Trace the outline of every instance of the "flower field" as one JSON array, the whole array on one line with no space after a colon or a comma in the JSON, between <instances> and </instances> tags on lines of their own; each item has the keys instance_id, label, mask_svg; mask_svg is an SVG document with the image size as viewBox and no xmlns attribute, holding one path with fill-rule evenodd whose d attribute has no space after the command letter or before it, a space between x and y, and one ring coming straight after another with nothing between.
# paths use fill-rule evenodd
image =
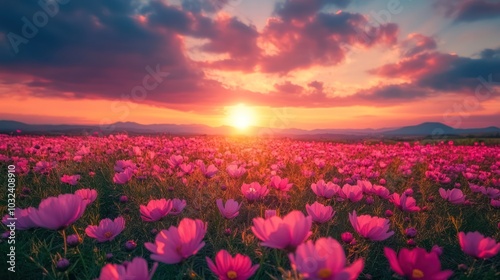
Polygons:
<instances>
[{"instance_id":1,"label":"flower field","mask_svg":"<svg viewBox=\"0 0 500 280\"><path fill-rule=\"evenodd\" d=\"M310 142L281 139L269 139L218 137L183 137L115 135L104 137L73 137L13 136L1 135L0 140L0 180L4 186L0 208L3 217L1 251L7 258L8 267L14 266L15 273L8 273L3 260L1 275L15 279L397 279L500 279L500 146L479 144L458 146L451 141L425 145L417 142L389 144Z\"/></svg>"}]
</instances>

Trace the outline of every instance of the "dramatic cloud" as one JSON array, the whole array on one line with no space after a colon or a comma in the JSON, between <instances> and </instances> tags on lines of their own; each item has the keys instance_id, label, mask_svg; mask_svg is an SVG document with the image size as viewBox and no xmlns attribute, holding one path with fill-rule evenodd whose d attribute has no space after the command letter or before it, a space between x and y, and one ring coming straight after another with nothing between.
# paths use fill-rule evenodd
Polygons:
<instances>
[{"instance_id":1,"label":"dramatic cloud","mask_svg":"<svg viewBox=\"0 0 500 280\"><path fill-rule=\"evenodd\" d=\"M421 34L415 33L410 33L407 37L401 44L405 50L403 56L408 57L426 51L436 49L437 47L436 41L432 38Z\"/></svg>"},{"instance_id":2,"label":"dramatic cloud","mask_svg":"<svg viewBox=\"0 0 500 280\"><path fill-rule=\"evenodd\" d=\"M496 0L437 0L436 5L444 10L446 16L454 18L458 22L471 22L476 21L496 18L498 19L500 15L500 2Z\"/></svg>"},{"instance_id":3,"label":"dramatic cloud","mask_svg":"<svg viewBox=\"0 0 500 280\"><path fill-rule=\"evenodd\" d=\"M289 21L295 19L302 20L315 14L319 11L324 7L330 5L334 5L343 8L347 6L352 0L286 0L277 3L275 9L274 13L285 21Z\"/></svg>"},{"instance_id":4,"label":"dramatic cloud","mask_svg":"<svg viewBox=\"0 0 500 280\"><path fill-rule=\"evenodd\" d=\"M491 50L482 51L483 57L477 59L473 58L461 57L457 55L440 53L441 52L428 52L417 54L411 57L406 58L395 64L388 64L370 71L370 73L381 76L391 78L404 78L410 80L414 85L426 88L448 92L469 92L476 89L476 87L486 81L491 87L499 85L500 79L500 58L493 55L497 52ZM489 56L487 59L484 55Z\"/></svg>"},{"instance_id":5,"label":"dramatic cloud","mask_svg":"<svg viewBox=\"0 0 500 280\"><path fill-rule=\"evenodd\" d=\"M313 17L302 21L288 22L280 18L273 18L269 20L262 34L265 41L270 43L275 49L275 54L264 56L260 67L263 72L287 72L296 69L301 69L316 65L322 65L329 66L338 64L344 59L347 52L346 46L355 45L369 47L375 44L391 45L397 42L398 26L394 24L385 24L374 27L369 25L367 18L361 14L351 13L340 13L334 14L318 13ZM369 34L371 40L365 40Z\"/></svg>"}]
</instances>

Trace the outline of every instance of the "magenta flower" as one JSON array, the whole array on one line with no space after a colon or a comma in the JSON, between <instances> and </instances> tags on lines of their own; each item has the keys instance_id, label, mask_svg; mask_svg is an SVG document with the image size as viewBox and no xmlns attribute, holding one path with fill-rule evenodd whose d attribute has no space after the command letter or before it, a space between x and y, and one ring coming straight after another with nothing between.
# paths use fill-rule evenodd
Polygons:
<instances>
[{"instance_id":1,"label":"magenta flower","mask_svg":"<svg viewBox=\"0 0 500 280\"><path fill-rule=\"evenodd\" d=\"M272 187L280 191L282 191L286 192L290 190L294 184L290 183L288 178L283 178L283 179L279 176L273 176L271 180L271 187Z\"/></svg>"},{"instance_id":2,"label":"magenta flower","mask_svg":"<svg viewBox=\"0 0 500 280\"><path fill-rule=\"evenodd\" d=\"M194 220L187 218L183 218L177 227L172 226L167 230L163 230L159 233L157 235L155 239L155 243L145 243L145 247L152 252L151 259L168 264L175 264L180 262L197 253L206 243L202 241L207 231L207 224L200 220Z\"/></svg>"},{"instance_id":3,"label":"magenta flower","mask_svg":"<svg viewBox=\"0 0 500 280\"><path fill-rule=\"evenodd\" d=\"M223 217L227 219L231 219L237 216L238 216L241 205L236 201L232 199L227 200L224 206L223 203L222 199L217 199L216 202L218 208Z\"/></svg>"},{"instance_id":4,"label":"magenta flower","mask_svg":"<svg viewBox=\"0 0 500 280\"><path fill-rule=\"evenodd\" d=\"M236 254L234 258L225 250L220 250L217 254L215 260L215 264L211 259L206 257L207 264L211 271L221 280L245 280L250 278L256 272L260 265L253 265L249 257L245 255Z\"/></svg>"},{"instance_id":5,"label":"magenta flower","mask_svg":"<svg viewBox=\"0 0 500 280\"><path fill-rule=\"evenodd\" d=\"M325 183L325 181L324 180L320 180L316 183L311 183L311 188L316 195L320 197L325 197L323 198L329 199L331 198L340 191L341 191L340 186L336 185L331 182Z\"/></svg>"},{"instance_id":6,"label":"magenta flower","mask_svg":"<svg viewBox=\"0 0 500 280\"><path fill-rule=\"evenodd\" d=\"M246 173L246 169L242 166L238 167L238 165L233 164L226 166L226 170L229 176L236 179L241 177Z\"/></svg>"},{"instance_id":7,"label":"magenta flower","mask_svg":"<svg viewBox=\"0 0 500 280\"><path fill-rule=\"evenodd\" d=\"M459 189L454 188L450 190L446 190L440 187L439 192L442 198L448 201L453 204L463 204L465 201L465 196L461 190Z\"/></svg>"},{"instance_id":8,"label":"magenta flower","mask_svg":"<svg viewBox=\"0 0 500 280\"><path fill-rule=\"evenodd\" d=\"M341 234L341 237L342 241L348 244L350 244L354 239L353 234L349 232L345 232Z\"/></svg>"},{"instance_id":9,"label":"magenta flower","mask_svg":"<svg viewBox=\"0 0 500 280\"><path fill-rule=\"evenodd\" d=\"M306 211L308 214L312 219L312 221L319 223L324 223L330 220L331 220L335 213L335 212L331 206L326 206L316 201L312 205L306 204Z\"/></svg>"},{"instance_id":10,"label":"magenta flower","mask_svg":"<svg viewBox=\"0 0 500 280\"><path fill-rule=\"evenodd\" d=\"M389 198L390 194L390 192L386 187L379 185L374 185L373 188L373 193L381 198L385 199Z\"/></svg>"},{"instance_id":11,"label":"magenta flower","mask_svg":"<svg viewBox=\"0 0 500 280\"><path fill-rule=\"evenodd\" d=\"M78 182L79 178L80 180L80 175L64 175L60 178L61 182L69 184L73 186L75 186Z\"/></svg>"},{"instance_id":12,"label":"magenta flower","mask_svg":"<svg viewBox=\"0 0 500 280\"><path fill-rule=\"evenodd\" d=\"M353 185L345 184L342 188L341 196L348 199L352 202L356 202L361 200L363 197L363 191L361 187L357 185Z\"/></svg>"},{"instance_id":13,"label":"magenta flower","mask_svg":"<svg viewBox=\"0 0 500 280\"><path fill-rule=\"evenodd\" d=\"M269 192L269 190L266 186L262 186L257 182L253 182L249 184L247 184L243 183L241 190L246 199L251 203L261 198L266 196Z\"/></svg>"},{"instance_id":14,"label":"magenta flower","mask_svg":"<svg viewBox=\"0 0 500 280\"><path fill-rule=\"evenodd\" d=\"M32 221L30 216L32 212L37 210L33 207L30 207L25 209L15 208L14 213L14 217L12 217L8 214L3 217L2 219L2 223L7 226L8 226L13 222L15 222L15 229L18 230L26 230L37 227L37 225ZM9 218L14 218L16 219L14 220L9 220Z\"/></svg>"},{"instance_id":15,"label":"magenta flower","mask_svg":"<svg viewBox=\"0 0 500 280\"><path fill-rule=\"evenodd\" d=\"M397 256L395 251L385 246L384 250L384 254L388 260L393 271L394 271L399 275L411 280L420 279L425 280L427 279L432 280L444 280L449 278L454 273L450 270L441 271L441 264L437 254L433 252L428 253L424 248L415 248L411 250L406 248L401 249Z\"/></svg>"},{"instance_id":16,"label":"magenta flower","mask_svg":"<svg viewBox=\"0 0 500 280\"><path fill-rule=\"evenodd\" d=\"M330 280L339 279L346 279L355 280L363 270L364 264L363 259L357 259L355 262L346 268L346 257L343 249L339 242L330 237L325 238L320 238L314 243L310 240L298 246L295 252L288 255L293 268L301 273L305 279L326 279Z\"/></svg>"},{"instance_id":17,"label":"magenta flower","mask_svg":"<svg viewBox=\"0 0 500 280\"><path fill-rule=\"evenodd\" d=\"M500 250L500 243L497 243L494 239L490 237L486 237L477 231L465 233L463 232L459 232L458 237L461 248L464 253L473 257L483 259L490 258L496 256Z\"/></svg>"},{"instance_id":18,"label":"magenta flower","mask_svg":"<svg viewBox=\"0 0 500 280\"><path fill-rule=\"evenodd\" d=\"M200 169L203 175L207 178L212 178L218 171L218 169L212 164L207 167L203 164L201 166L200 164Z\"/></svg>"},{"instance_id":19,"label":"magenta flower","mask_svg":"<svg viewBox=\"0 0 500 280\"><path fill-rule=\"evenodd\" d=\"M116 173L115 174L113 178L113 182L116 184L125 184L132 179L133 172L129 167L122 172Z\"/></svg>"},{"instance_id":20,"label":"magenta flower","mask_svg":"<svg viewBox=\"0 0 500 280\"><path fill-rule=\"evenodd\" d=\"M395 205L401 210L407 212L417 212L421 210L421 208L416 205L416 201L413 197L409 196L405 193L404 192L401 196L397 193L393 193L390 199L391 202Z\"/></svg>"},{"instance_id":21,"label":"magenta flower","mask_svg":"<svg viewBox=\"0 0 500 280\"><path fill-rule=\"evenodd\" d=\"M147 205L140 205L140 212L142 220L150 222L157 221L168 215L172 208L173 204L171 200L167 200L163 198L156 200L150 200Z\"/></svg>"},{"instance_id":22,"label":"magenta flower","mask_svg":"<svg viewBox=\"0 0 500 280\"><path fill-rule=\"evenodd\" d=\"M179 155L172 155L167 161L168 164L173 168L177 167L178 166L182 163L184 159L183 156Z\"/></svg>"},{"instance_id":23,"label":"magenta flower","mask_svg":"<svg viewBox=\"0 0 500 280\"><path fill-rule=\"evenodd\" d=\"M262 241L260 245L272 248L283 249L293 249L306 240L312 233L310 229L312 225L312 219L310 216L306 217L302 212L295 210L287 214L282 220L282 218L275 216L265 219L258 217L253 219L253 225L251 228L256 237Z\"/></svg>"},{"instance_id":24,"label":"magenta flower","mask_svg":"<svg viewBox=\"0 0 500 280\"><path fill-rule=\"evenodd\" d=\"M83 215L87 204L80 196L73 194L62 194L56 197L50 197L43 200L40 202L38 209L33 209L29 214L30 218L36 226L54 230L60 230L65 228L73 223Z\"/></svg>"},{"instance_id":25,"label":"magenta flower","mask_svg":"<svg viewBox=\"0 0 500 280\"><path fill-rule=\"evenodd\" d=\"M174 216L179 215L187 205L186 200L182 200L177 198L173 198L175 199L172 199L172 208L170 212L167 214Z\"/></svg>"},{"instance_id":26,"label":"magenta flower","mask_svg":"<svg viewBox=\"0 0 500 280\"><path fill-rule=\"evenodd\" d=\"M132 280L151 280L156 270L158 263L155 262L151 270L152 271L148 271L148 265L146 260L140 257L136 257L130 262L126 262L121 265L113 264L106 264L101 270L98 280L125 280L123 279Z\"/></svg>"},{"instance_id":27,"label":"magenta flower","mask_svg":"<svg viewBox=\"0 0 500 280\"><path fill-rule=\"evenodd\" d=\"M108 218L104 219L100 221L98 226L90 225L84 230L89 237L97 239L97 241L101 243L107 241L111 241L119 234L124 230L125 226L125 222L124 218L120 216L112 220Z\"/></svg>"},{"instance_id":28,"label":"magenta flower","mask_svg":"<svg viewBox=\"0 0 500 280\"><path fill-rule=\"evenodd\" d=\"M381 241L386 239L393 235L395 231L389 231L390 220L378 217L373 217L369 215L362 215L358 217L355 210L353 213L349 213L349 219L351 224L358 234L364 237L373 241Z\"/></svg>"},{"instance_id":29,"label":"magenta flower","mask_svg":"<svg viewBox=\"0 0 500 280\"><path fill-rule=\"evenodd\" d=\"M80 189L76 191L75 190L75 195L80 195L78 196L82 197L83 201L87 203L87 206L95 201L97 197L97 191L94 189Z\"/></svg>"}]
</instances>

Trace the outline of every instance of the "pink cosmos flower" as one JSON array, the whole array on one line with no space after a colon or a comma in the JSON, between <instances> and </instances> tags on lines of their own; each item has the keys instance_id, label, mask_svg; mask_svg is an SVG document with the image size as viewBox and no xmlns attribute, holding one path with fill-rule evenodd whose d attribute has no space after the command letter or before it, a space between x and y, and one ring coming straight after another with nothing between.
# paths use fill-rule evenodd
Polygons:
<instances>
[{"instance_id":1,"label":"pink cosmos flower","mask_svg":"<svg viewBox=\"0 0 500 280\"><path fill-rule=\"evenodd\" d=\"M500 199L491 199L490 204L492 207L496 208L500 208Z\"/></svg>"},{"instance_id":2,"label":"pink cosmos flower","mask_svg":"<svg viewBox=\"0 0 500 280\"><path fill-rule=\"evenodd\" d=\"M286 192L290 190L294 184L290 183L288 178L283 178L283 179L279 176L273 176L271 180L271 187L272 187L280 191L282 191Z\"/></svg>"},{"instance_id":3,"label":"pink cosmos flower","mask_svg":"<svg viewBox=\"0 0 500 280\"><path fill-rule=\"evenodd\" d=\"M86 234L90 237L95 239L99 242L111 241L119 234L124 230L125 226L125 222L124 218L120 216L112 220L108 218L104 219L100 221L98 226L90 225L85 229Z\"/></svg>"},{"instance_id":4,"label":"pink cosmos flower","mask_svg":"<svg viewBox=\"0 0 500 280\"><path fill-rule=\"evenodd\" d=\"M247 184L243 183L241 190L246 199L251 203L261 198L266 196L269 192L269 190L266 186L262 186L257 182L253 182L249 184Z\"/></svg>"},{"instance_id":5,"label":"pink cosmos flower","mask_svg":"<svg viewBox=\"0 0 500 280\"><path fill-rule=\"evenodd\" d=\"M310 240L298 246L295 252L288 255L293 268L301 273L305 279L315 279L319 280L324 279L332 280L337 279L355 280L363 270L364 264L363 259L358 259L351 265L346 268L346 257L343 249L339 242L331 237L320 238L314 243Z\"/></svg>"},{"instance_id":6,"label":"pink cosmos flower","mask_svg":"<svg viewBox=\"0 0 500 280\"><path fill-rule=\"evenodd\" d=\"M113 264L106 264L101 270L99 278L96 280L151 280L159 264L155 262L150 272L148 270L148 265L145 259L140 257L136 257L130 262L126 262L121 265Z\"/></svg>"},{"instance_id":7,"label":"pink cosmos flower","mask_svg":"<svg viewBox=\"0 0 500 280\"><path fill-rule=\"evenodd\" d=\"M438 256L435 252L428 252L422 248L415 248L411 250L406 248L401 249L397 256L395 251L385 246L384 250L384 254L388 260L393 271L394 271L399 275L412 280L418 279L427 280L425 279L434 280L444 280L449 278L454 273L450 270L441 270L441 265Z\"/></svg>"},{"instance_id":8,"label":"pink cosmos flower","mask_svg":"<svg viewBox=\"0 0 500 280\"><path fill-rule=\"evenodd\" d=\"M390 194L390 192L386 187L379 185L374 185L373 188L373 193L381 198L385 199L389 198Z\"/></svg>"},{"instance_id":9,"label":"pink cosmos flower","mask_svg":"<svg viewBox=\"0 0 500 280\"><path fill-rule=\"evenodd\" d=\"M361 200L363 197L363 191L361 187L357 185L353 185L345 184L342 188L341 196L348 199L352 202L356 202Z\"/></svg>"},{"instance_id":10,"label":"pink cosmos flower","mask_svg":"<svg viewBox=\"0 0 500 280\"><path fill-rule=\"evenodd\" d=\"M311 188L316 195L320 197L325 197L323 198L329 199L331 198L341 190L340 186L336 185L331 182L325 183L325 181L324 180L320 180L316 183L311 183Z\"/></svg>"},{"instance_id":11,"label":"pink cosmos flower","mask_svg":"<svg viewBox=\"0 0 500 280\"><path fill-rule=\"evenodd\" d=\"M179 215L187 205L186 200L181 200L177 198L174 198L172 201L172 208L170 212L167 214L174 216Z\"/></svg>"},{"instance_id":12,"label":"pink cosmos flower","mask_svg":"<svg viewBox=\"0 0 500 280\"><path fill-rule=\"evenodd\" d=\"M241 205L236 201L232 199L227 200L224 206L223 203L222 199L217 199L216 202L218 208L220 212L224 218L229 219L231 219L237 216L238 216Z\"/></svg>"},{"instance_id":13,"label":"pink cosmos flower","mask_svg":"<svg viewBox=\"0 0 500 280\"><path fill-rule=\"evenodd\" d=\"M184 159L183 156L179 155L172 155L167 161L168 164L173 168L174 168L178 166L182 163Z\"/></svg>"},{"instance_id":14,"label":"pink cosmos flower","mask_svg":"<svg viewBox=\"0 0 500 280\"><path fill-rule=\"evenodd\" d=\"M201 166L200 164L200 169L203 175L207 178L212 178L218 171L218 169L212 164L207 167L203 164Z\"/></svg>"},{"instance_id":15,"label":"pink cosmos flower","mask_svg":"<svg viewBox=\"0 0 500 280\"><path fill-rule=\"evenodd\" d=\"M167 200L163 198L156 200L150 200L147 205L140 205L140 212L142 220L150 222L157 221L169 214L173 207L173 204L171 200Z\"/></svg>"},{"instance_id":16,"label":"pink cosmos flower","mask_svg":"<svg viewBox=\"0 0 500 280\"><path fill-rule=\"evenodd\" d=\"M79 178L80 180L80 175L64 175L60 178L61 182L69 184L73 186L75 186L78 182Z\"/></svg>"},{"instance_id":17,"label":"pink cosmos flower","mask_svg":"<svg viewBox=\"0 0 500 280\"><path fill-rule=\"evenodd\" d=\"M233 258L230 253L225 250L220 250L217 254L215 260L215 264L211 259L207 257L206 258L207 263L211 271L221 280L245 280L250 278L256 272L259 267L258 264L253 266L251 261L249 257L245 255L238 254Z\"/></svg>"},{"instance_id":18,"label":"pink cosmos flower","mask_svg":"<svg viewBox=\"0 0 500 280\"><path fill-rule=\"evenodd\" d=\"M13 222L15 222L15 229L18 230L26 230L37 227L37 225L30 219L31 212L36 211L35 207L30 207L25 209L15 208L14 213L14 217L12 217L8 214L3 217L2 219L2 223L7 226ZM17 220L9 220L9 218L15 218Z\"/></svg>"},{"instance_id":19,"label":"pink cosmos flower","mask_svg":"<svg viewBox=\"0 0 500 280\"><path fill-rule=\"evenodd\" d=\"M113 182L116 184L125 184L132 179L133 172L130 168L126 168L125 171L117 173L116 172L113 178Z\"/></svg>"},{"instance_id":20,"label":"pink cosmos flower","mask_svg":"<svg viewBox=\"0 0 500 280\"><path fill-rule=\"evenodd\" d=\"M206 234L207 228L207 224L200 220L194 220L187 218L183 218L177 227L172 226L167 230L163 230L159 233L157 235L155 239L155 243L145 243L145 247L152 252L151 259L168 264L175 264L180 262L197 253L205 244L202 240Z\"/></svg>"},{"instance_id":21,"label":"pink cosmos flower","mask_svg":"<svg viewBox=\"0 0 500 280\"><path fill-rule=\"evenodd\" d=\"M312 233L310 229L312 225L312 219L310 216L306 217L302 212L295 210L287 214L282 220L282 218L275 216L265 219L258 217L253 219L253 225L251 228L256 237L262 241L260 245L272 248L283 249L293 249L306 240L307 240Z\"/></svg>"},{"instance_id":22,"label":"pink cosmos flower","mask_svg":"<svg viewBox=\"0 0 500 280\"><path fill-rule=\"evenodd\" d=\"M238 167L237 165L233 164L226 166L226 170L229 176L236 179L241 177L246 173L246 169L243 167L242 166Z\"/></svg>"},{"instance_id":23,"label":"pink cosmos flower","mask_svg":"<svg viewBox=\"0 0 500 280\"><path fill-rule=\"evenodd\" d=\"M478 258L484 259L493 257L497 255L500 250L500 243L497 243L494 239L490 237L486 237L477 231L465 233L463 232L459 232L458 237L461 248L464 253L473 257Z\"/></svg>"},{"instance_id":24,"label":"pink cosmos flower","mask_svg":"<svg viewBox=\"0 0 500 280\"><path fill-rule=\"evenodd\" d=\"M80 195L78 196L82 197L83 201L87 203L87 206L95 201L97 197L97 191L94 189L80 189L76 191L75 190L75 195Z\"/></svg>"},{"instance_id":25,"label":"pink cosmos flower","mask_svg":"<svg viewBox=\"0 0 500 280\"><path fill-rule=\"evenodd\" d=\"M324 223L332 219L333 215L334 216L335 212L331 206L326 206L316 201L312 205L306 204L306 210L308 214L308 215L312 217L312 221L319 223Z\"/></svg>"},{"instance_id":26,"label":"pink cosmos flower","mask_svg":"<svg viewBox=\"0 0 500 280\"><path fill-rule=\"evenodd\" d=\"M463 204L465 201L465 196L461 190L456 188L454 188L450 190L446 190L440 187L439 192L442 198L448 201L453 204Z\"/></svg>"},{"instance_id":27,"label":"pink cosmos flower","mask_svg":"<svg viewBox=\"0 0 500 280\"><path fill-rule=\"evenodd\" d=\"M40 202L38 209L33 209L29 212L29 216L33 223L39 227L55 230L61 230L72 224L82 216L86 208L87 203L79 195L71 194L62 194L56 197L50 197L43 200Z\"/></svg>"},{"instance_id":28,"label":"pink cosmos flower","mask_svg":"<svg viewBox=\"0 0 500 280\"><path fill-rule=\"evenodd\" d=\"M366 194L373 194L373 186L371 182L366 180L357 180L357 186L361 187L363 192Z\"/></svg>"},{"instance_id":29,"label":"pink cosmos flower","mask_svg":"<svg viewBox=\"0 0 500 280\"><path fill-rule=\"evenodd\" d=\"M417 212L421 210L421 208L417 206L416 205L416 201L413 197L409 196L405 193L404 192L401 196L397 193L393 193L390 199L391 202L395 205L401 210L407 212Z\"/></svg>"},{"instance_id":30,"label":"pink cosmos flower","mask_svg":"<svg viewBox=\"0 0 500 280\"><path fill-rule=\"evenodd\" d=\"M386 239L393 235L395 231L389 231L390 222L389 219L382 218L378 217L373 217L369 215L362 215L358 217L355 210L353 213L349 213L349 219L351 224L356 231L362 236L373 241L381 241Z\"/></svg>"}]
</instances>

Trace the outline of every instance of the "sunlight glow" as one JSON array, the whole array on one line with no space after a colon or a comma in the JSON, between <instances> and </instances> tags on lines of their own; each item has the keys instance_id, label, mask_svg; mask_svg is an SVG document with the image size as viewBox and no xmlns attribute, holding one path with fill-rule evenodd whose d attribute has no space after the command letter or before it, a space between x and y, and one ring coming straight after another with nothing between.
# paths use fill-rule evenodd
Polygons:
<instances>
[{"instance_id":1,"label":"sunlight glow","mask_svg":"<svg viewBox=\"0 0 500 280\"><path fill-rule=\"evenodd\" d=\"M254 125L255 121L254 113L252 109L243 104L239 104L235 106L234 106L229 109L228 119L228 123L232 126L238 129L243 130L247 128L252 125Z\"/></svg>"}]
</instances>

